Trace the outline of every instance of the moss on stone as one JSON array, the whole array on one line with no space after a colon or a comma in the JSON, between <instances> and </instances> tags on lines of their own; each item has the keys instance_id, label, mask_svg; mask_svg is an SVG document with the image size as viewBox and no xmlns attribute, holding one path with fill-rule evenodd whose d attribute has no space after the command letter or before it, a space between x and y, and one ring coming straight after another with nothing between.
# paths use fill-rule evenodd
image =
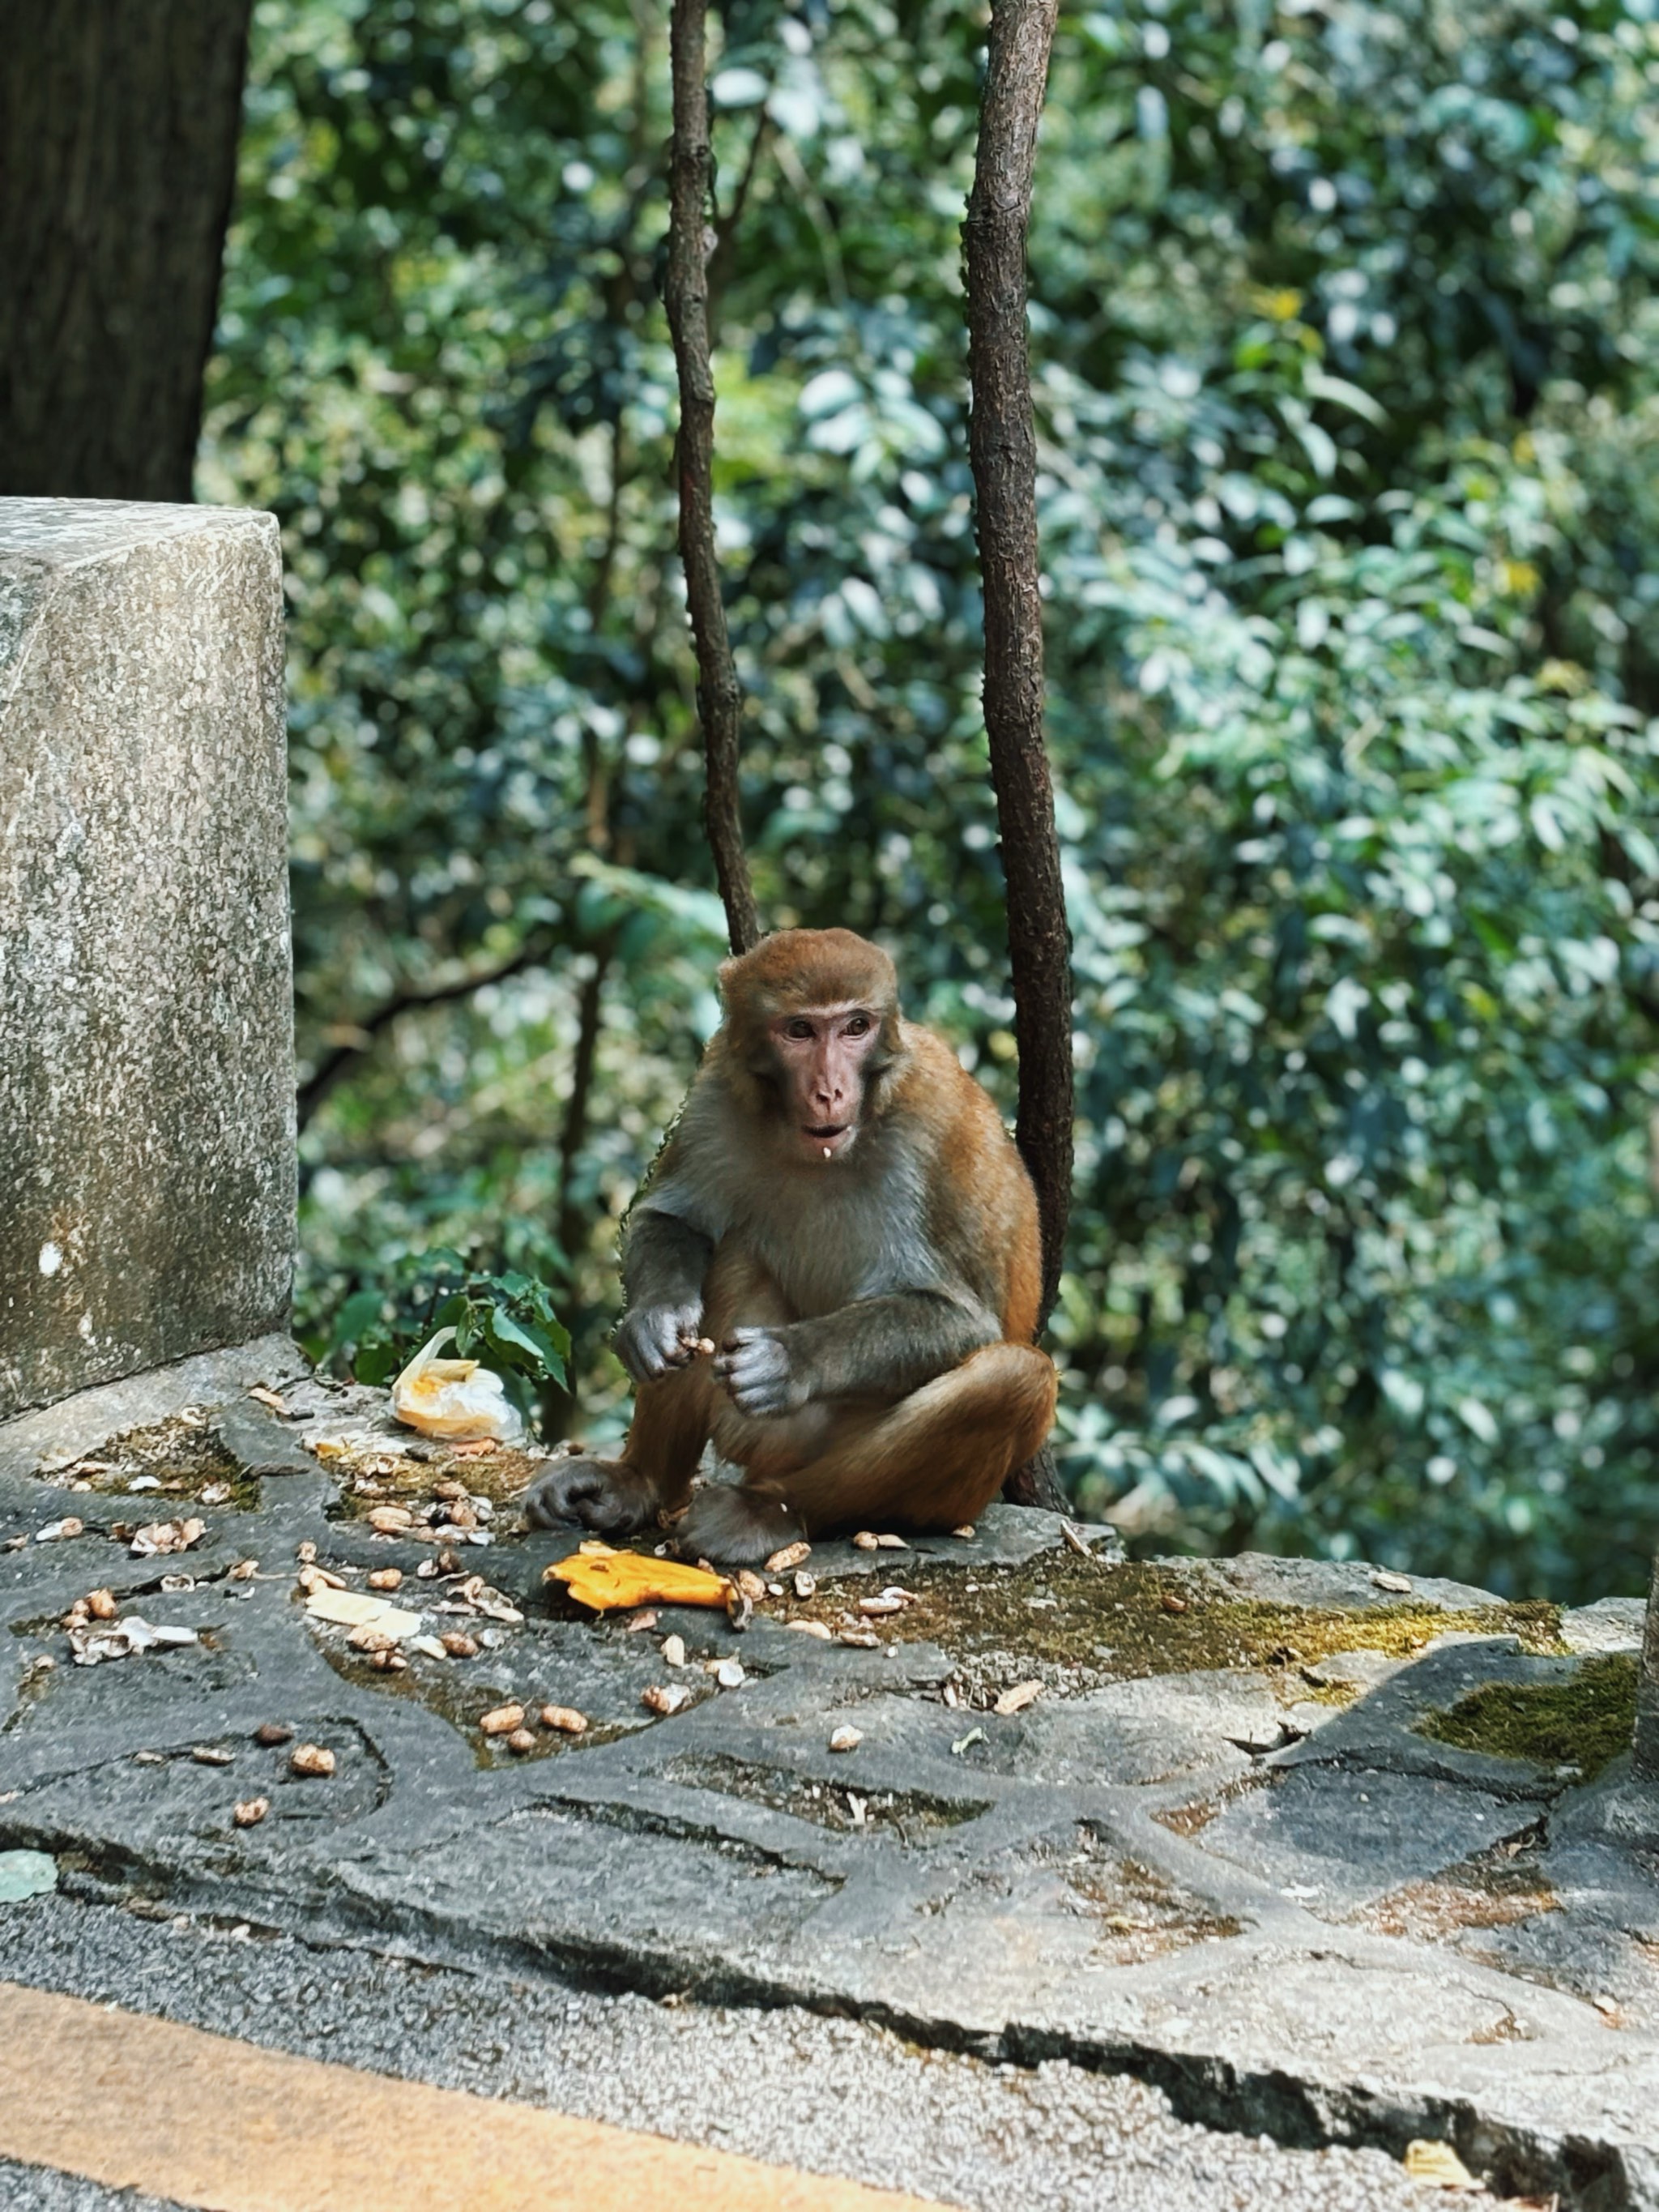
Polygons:
<instances>
[{"instance_id":1,"label":"moss on stone","mask_svg":"<svg viewBox=\"0 0 1659 2212\"><path fill-rule=\"evenodd\" d=\"M203 1416L188 1413L154 1425L130 1430L110 1438L72 1464L54 1469L46 1478L56 1488L131 1500L139 1521L171 1518L175 1500L198 1500L206 1489L216 1492L213 1502L239 1511L254 1511L260 1503L260 1484L227 1448L216 1428ZM142 1478L153 1478L156 1487L132 1493L130 1485Z\"/></svg>"},{"instance_id":2,"label":"moss on stone","mask_svg":"<svg viewBox=\"0 0 1659 2212\"><path fill-rule=\"evenodd\" d=\"M1539 1601L1453 1611L1412 1600L1358 1608L1308 1607L1225 1596L1206 1583L1203 1568L1136 1563L1111 1566L1068 1553L1044 1554L1015 1569L924 1566L894 1555L893 1578L916 1595L900 1616L860 1622L857 1601L881 1585L870 1580L827 1579L811 1599L778 1607L777 1617L873 1626L884 1637L935 1642L955 1657L1006 1652L1066 1670L1069 1686L1180 1672L1247 1669L1281 1674L1296 1698L1310 1694L1299 1670L1339 1652L1368 1649L1409 1658L1437 1637L1453 1632L1514 1636L1529 1653L1561 1652L1559 1607Z\"/></svg>"},{"instance_id":3,"label":"moss on stone","mask_svg":"<svg viewBox=\"0 0 1659 2212\"><path fill-rule=\"evenodd\" d=\"M1448 1710L1428 1712L1415 1724L1420 1733L1459 1748L1551 1766L1571 1765L1586 1781L1630 1746L1635 1716L1638 1672L1635 1654L1613 1654L1588 1658L1570 1678L1553 1682L1487 1684L1470 1692Z\"/></svg>"}]
</instances>

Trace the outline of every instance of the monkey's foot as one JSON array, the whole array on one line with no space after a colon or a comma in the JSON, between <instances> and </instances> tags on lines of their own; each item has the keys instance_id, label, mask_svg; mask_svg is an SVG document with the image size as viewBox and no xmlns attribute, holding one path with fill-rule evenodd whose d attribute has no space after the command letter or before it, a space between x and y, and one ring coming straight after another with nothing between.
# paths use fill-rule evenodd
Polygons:
<instances>
[{"instance_id":1,"label":"monkey's foot","mask_svg":"<svg viewBox=\"0 0 1659 2212\"><path fill-rule=\"evenodd\" d=\"M526 1522L537 1528L574 1524L606 1536L631 1534L655 1524L659 1499L649 1482L624 1462L609 1462L585 1456L574 1456L559 1461L528 1488L523 1498Z\"/></svg>"},{"instance_id":2,"label":"monkey's foot","mask_svg":"<svg viewBox=\"0 0 1659 2212\"><path fill-rule=\"evenodd\" d=\"M718 1565L736 1566L760 1565L775 1552L805 1535L805 1522L776 1493L745 1486L711 1485L697 1492L674 1534L680 1557L692 1561L703 1557Z\"/></svg>"}]
</instances>

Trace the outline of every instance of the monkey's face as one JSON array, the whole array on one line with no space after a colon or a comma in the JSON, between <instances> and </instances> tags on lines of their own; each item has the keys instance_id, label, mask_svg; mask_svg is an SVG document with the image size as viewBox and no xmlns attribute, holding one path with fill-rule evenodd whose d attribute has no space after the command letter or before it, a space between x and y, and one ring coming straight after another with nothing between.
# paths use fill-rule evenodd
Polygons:
<instances>
[{"instance_id":1,"label":"monkey's face","mask_svg":"<svg viewBox=\"0 0 1659 2212\"><path fill-rule=\"evenodd\" d=\"M796 1009L773 1018L767 1029L779 1071L790 1146L804 1159L830 1162L844 1154L855 1141L863 1110L869 1058L881 1034L880 1015L871 1008L854 1003Z\"/></svg>"}]
</instances>

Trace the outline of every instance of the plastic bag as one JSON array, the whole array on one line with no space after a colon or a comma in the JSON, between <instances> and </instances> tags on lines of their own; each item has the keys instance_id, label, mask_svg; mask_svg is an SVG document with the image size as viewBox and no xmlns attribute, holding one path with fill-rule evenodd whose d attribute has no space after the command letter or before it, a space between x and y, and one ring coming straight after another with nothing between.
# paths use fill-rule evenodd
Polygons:
<instances>
[{"instance_id":1,"label":"plastic bag","mask_svg":"<svg viewBox=\"0 0 1659 2212\"><path fill-rule=\"evenodd\" d=\"M456 1335L453 1327L435 1333L397 1376L392 1387L392 1406L398 1419L425 1434L457 1440L494 1439L507 1445L522 1444L526 1432L523 1419L509 1400L501 1376L475 1359L439 1358L434 1355Z\"/></svg>"}]
</instances>

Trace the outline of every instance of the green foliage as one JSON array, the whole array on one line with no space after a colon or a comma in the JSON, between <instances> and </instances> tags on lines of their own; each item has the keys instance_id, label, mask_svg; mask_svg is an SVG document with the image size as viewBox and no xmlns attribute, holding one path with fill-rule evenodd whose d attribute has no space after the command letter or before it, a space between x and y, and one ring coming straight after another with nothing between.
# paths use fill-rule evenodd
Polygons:
<instances>
[{"instance_id":1,"label":"green foliage","mask_svg":"<svg viewBox=\"0 0 1659 2212\"><path fill-rule=\"evenodd\" d=\"M1650 0L1316 9L1142 0L1060 20L1030 246L1052 742L1076 945L1080 1167L1060 1311L1061 1445L1080 1507L1116 1513L1143 1545L1360 1553L1561 1598L1639 1588L1659 1528L1659 1232L1648 1170L1659 1005L1659 313L1655 313L1659 32ZM672 495L672 367L653 276L665 223L665 17L604 0L263 0L201 489L278 511L289 566L296 952L307 1095L301 1312L325 1338L345 1297L436 1245L556 1284L584 1432L614 1433L627 1393L602 1341L616 1311L613 1230L711 1026L720 926L698 820L701 775ZM764 916L860 927L893 946L913 1013L939 1023L1012 1115L1015 1052L983 730L958 266L983 29L945 0L729 0L715 69L718 514L732 630L746 687L744 812Z\"/></svg>"},{"instance_id":2,"label":"green foliage","mask_svg":"<svg viewBox=\"0 0 1659 2212\"><path fill-rule=\"evenodd\" d=\"M368 1383L386 1383L432 1336L447 1328L454 1330L453 1350L444 1356L476 1359L501 1377L514 1402L528 1413L540 1387L564 1388L570 1336L556 1317L548 1286L522 1273L477 1274L453 1251L438 1249L393 1267L386 1283L356 1290L341 1301L326 1335L319 1334L306 1345L312 1355Z\"/></svg>"}]
</instances>

